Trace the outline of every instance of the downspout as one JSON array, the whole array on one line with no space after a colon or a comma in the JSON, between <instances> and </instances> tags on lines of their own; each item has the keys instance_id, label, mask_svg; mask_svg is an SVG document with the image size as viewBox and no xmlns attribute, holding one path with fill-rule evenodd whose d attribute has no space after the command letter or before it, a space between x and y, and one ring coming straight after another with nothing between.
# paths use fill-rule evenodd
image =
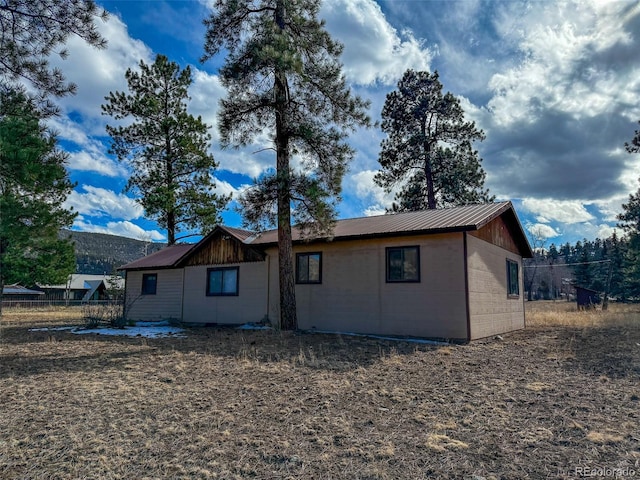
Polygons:
<instances>
[{"instance_id":1,"label":"downspout","mask_svg":"<svg viewBox=\"0 0 640 480\"><path fill-rule=\"evenodd\" d=\"M467 234L466 230L463 234L464 265L465 298L466 315L467 331L467 342L471 341L471 327L470 310L469 287L468 257L467 238Z\"/></svg>"}]
</instances>

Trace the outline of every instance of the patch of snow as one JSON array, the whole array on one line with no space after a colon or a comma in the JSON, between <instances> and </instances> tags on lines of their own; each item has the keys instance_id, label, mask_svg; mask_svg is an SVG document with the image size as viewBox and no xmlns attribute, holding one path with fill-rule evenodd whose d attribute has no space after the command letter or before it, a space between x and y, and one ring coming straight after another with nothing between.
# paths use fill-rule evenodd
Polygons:
<instances>
[{"instance_id":1,"label":"patch of snow","mask_svg":"<svg viewBox=\"0 0 640 480\"><path fill-rule=\"evenodd\" d=\"M96 334L110 336L124 336L154 338L164 338L168 337L181 338L185 338L184 329L174 326L170 326L168 322L139 322L134 326L122 328L100 328L88 329L71 326L64 327L38 328L29 329L29 331L70 331L75 334Z\"/></svg>"},{"instance_id":2,"label":"patch of snow","mask_svg":"<svg viewBox=\"0 0 640 480\"><path fill-rule=\"evenodd\" d=\"M124 336L152 338L163 338L168 337L183 338L187 335L183 335L184 329L167 325L151 326L136 326L130 327L126 327L122 329L112 328L82 329L73 330L72 333L79 334L95 334L113 336ZM152 322L144 322L148 324Z\"/></svg>"},{"instance_id":3,"label":"patch of snow","mask_svg":"<svg viewBox=\"0 0 640 480\"><path fill-rule=\"evenodd\" d=\"M31 331L58 331L71 330L78 327L71 326L68 326L64 327L52 327L36 328L32 328L27 331L33 332Z\"/></svg>"},{"instance_id":4,"label":"patch of snow","mask_svg":"<svg viewBox=\"0 0 640 480\"><path fill-rule=\"evenodd\" d=\"M235 328L237 329L242 330L271 330L272 328L273 327L267 325L250 323L246 323Z\"/></svg>"}]
</instances>

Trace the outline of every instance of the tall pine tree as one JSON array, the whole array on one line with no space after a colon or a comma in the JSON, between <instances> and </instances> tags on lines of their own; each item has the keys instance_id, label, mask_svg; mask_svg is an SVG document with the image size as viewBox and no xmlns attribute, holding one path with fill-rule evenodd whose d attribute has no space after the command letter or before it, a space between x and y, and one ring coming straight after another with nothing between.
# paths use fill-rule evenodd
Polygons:
<instances>
[{"instance_id":1,"label":"tall pine tree","mask_svg":"<svg viewBox=\"0 0 640 480\"><path fill-rule=\"evenodd\" d=\"M70 227L76 214L64 208L63 204L73 187L65 168L66 154L56 148L56 136L44 126L41 114L36 105L23 91L0 87L0 296L4 284L19 283L29 286L37 283L63 283L76 267L73 245L67 240L57 238L60 229Z\"/></svg>"},{"instance_id":2,"label":"tall pine tree","mask_svg":"<svg viewBox=\"0 0 640 480\"><path fill-rule=\"evenodd\" d=\"M274 224L278 227L280 304L280 324L283 329L297 329L291 226L292 218L298 224L314 233L330 231L336 215L335 202L341 192L341 180L354 151L345 143L347 132L359 126L369 124L366 102L352 95L346 84L339 59L343 47L331 38L318 18L319 0L216 0L213 14L204 22L207 28L203 61L223 51L227 54L225 64L220 70L220 77L228 92L227 97L221 101L220 117L220 132L223 146L241 147L250 144L265 130L271 137L275 154L275 172L259 178L241 201L246 226L260 229ZM291 160L296 154L303 167L294 171Z\"/></svg>"},{"instance_id":3,"label":"tall pine tree","mask_svg":"<svg viewBox=\"0 0 640 480\"><path fill-rule=\"evenodd\" d=\"M473 142L484 140L484 133L476 127L474 122L466 122L460 101L450 93L443 94L438 74L418 71L407 70L398 84L397 89L387 95L382 114L382 131L388 135L382 142L379 157L381 168L374 181L388 192L400 186L392 211L411 211L494 201L484 187L485 173L481 166L481 160L477 151L473 149Z\"/></svg>"},{"instance_id":4,"label":"tall pine tree","mask_svg":"<svg viewBox=\"0 0 640 480\"><path fill-rule=\"evenodd\" d=\"M50 95L59 97L74 93L76 88L74 84L66 82L63 74L59 69L51 68L49 62L50 55L57 53L64 58L67 54L67 50L58 48L72 35L78 36L96 48L106 48L106 40L99 34L95 22L96 18L108 19L106 11L99 9L94 1L88 0L0 0L0 76L5 84L15 87L19 82L25 80L39 92L43 101ZM56 111L54 105L47 101L44 105L49 113Z\"/></svg>"},{"instance_id":5,"label":"tall pine tree","mask_svg":"<svg viewBox=\"0 0 640 480\"><path fill-rule=\"evenodd\" d=\"M151 66L140 61L140 72L128 68L126 75L129 93L111 92L102 106L103 114L110 115L116 120L133 120L128 125L107 126L107 131L112 138L111 152L132 167L133 172L125 189L139 194L139 201L148 216L156 220L161 227L167 230L168 244L172 246L178 239L177 232L196 229L201 234L207 233L220 221L219 212L226 205L228 197L215 195L213 174L217 165L208 150L211 137L207 126L200 117L195 118L187 112L188 89L192 82L191 71L188 65L183 71L175 62L170 62L166 56L158 55Z\"/></svg>"}]
</instances>

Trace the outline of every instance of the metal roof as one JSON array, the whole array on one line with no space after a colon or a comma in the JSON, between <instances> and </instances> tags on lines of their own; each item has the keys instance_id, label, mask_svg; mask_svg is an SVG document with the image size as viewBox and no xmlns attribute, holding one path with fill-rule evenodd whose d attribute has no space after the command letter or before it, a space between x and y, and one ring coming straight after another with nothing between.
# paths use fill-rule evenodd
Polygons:
<instances>
[{"instance_id":1,"label":"metal roof","mask_svg":"<svg viewBox=\"0 0 640 480\"><path fill-rule=\"evenodd\" d=\"M495 203L410 212L382 215L341 220L337 221L333 230L332 239L381 236L414 233L431 233L476 230L511 208L513 208L510 202ZM268 230L257 236L248 243L255 245L277 244L277 230ZM292 231L293 241L299 241L304 240L299 229L294 227Z\"/></svg>"},{"instance_id":2,"label":"metal roof","mask_svg":"<svg viewBox=\"0 0 640 480\"><path fill-rule=\"evenodd\" d=\"M129 263L119 268L121 270L129 270L153 268L164 268L173 266L177 262L192 249L198 244L178 244L176 245L168 246L161 250L153 253L147 256Z\"/></svg>"},{"instance_id":3,"label":"metal roof","mask_svg":"<svg viewBox=\"0 0 640 480\"><path fill-rule=\"evenodd\" d=\"M517 243L523 256L531 256L531 250L521 225L510 201L494 203L411 212L338 220L330 236L310 238L303 235L299 228L292 227L292 238L294 242L348 239L416 234L428 234L477 230L496 218L506 213ZM277 229L256 233L245 230L223 226L218 226L197 244L183 244L171 246L121 267L124 270L129 270L174 267L209 241L215 233L221 230L231 235L244 244L258 247L277 244Z\"/></svg>"},{"instance_id":4,"label":"metal roof","mask_svg":"<svg viewBox=\"0 0 640 480\"><path fill-rule=\"evenodd\" d=\"M44 295L44 292L40 291L32 290L17 284L11 285L5 285L2 290L3 295Z\"/></svg>"}]
</instances>

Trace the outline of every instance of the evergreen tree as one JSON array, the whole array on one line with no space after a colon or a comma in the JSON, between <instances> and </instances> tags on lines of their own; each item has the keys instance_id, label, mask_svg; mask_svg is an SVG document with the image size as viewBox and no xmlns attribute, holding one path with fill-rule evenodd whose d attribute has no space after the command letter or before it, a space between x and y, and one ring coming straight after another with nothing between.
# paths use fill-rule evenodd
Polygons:
<instances>
[{"instance_id":1,"label":"evergreen tree","mask_svg":"<svg viewBox=\"0 0 640 480\"><path fill-rule=\"evenodd\" d=\"M622 205L623 211L618 217L619 225L627 234L628 240L623 271L625 279L624 283L625 287L625 295L633 297L640 296L640 187L635 194L630 194L628 203ZM640 132L636 131L636 135L633 145L627 145L627 150L631 153L636 153L640 151Z\"/></svg>"},{"instance_id":2,"label":"evergreen tree","mask_svg":"<svg viewBox=\"0 0 640 480\"><path fill-rule=\"evenodd\" d=\"M132 167L133 172L125 189L139 194L139 201L148 216L156 220L161 227L167 230L169 246L176 242L178 231L197 229L200 234L205 234L220 222L219 212L226 205L229 197L215 195L213 174L216 164L212 155L207 152L211 138L207 126L200 117L196 118L187 112L188 89L192 82L191 71L188 65L182 72L179 66L162 55L158 55L151 66L140 61L140 73L128 68L126 75L129 93L111 92L102 106L103 114L110 115L116 120L132 120L131 124L105 127L113 140L110 152Z\"/></svg>"},{"instance_id":3,"label":"evergreen tree","mask_svg":"<svg viewBox=\"0 0 640 480\"><path fill-rule=\"evenodd\" d=\"M396 90L388 94L382 112L382 129L388 136L382 141L379 159L381 168L374 181L388 192L399 186L401 190L396 194L397 203L392 207L393 211L409 211L441 207L490 202L495 199L484 188L485 174L477 151L473 149L473 141L484 140L484 133L476 127L474 122L466 122L460 101L450 93L443 94L438 74L408 70L399 82Z\"/></svg>"},{"instance_id":4,"label":"evergreen tree","mask_svg":"<svg viewBox=\"0 0 640 480\"><path fill-rule=\"evenodd\" d=\"M86 0L0 0L0 77L6 85L16 86L20 79L26 80L45 97L49 95L63 96L74 92L76 87L70 83L66 83L61 70L49 68L49 56L72 35L77 35L94 47L101 48L106 47L106 40L98 33L94 20L98 16L105 20L108 14L104 10L100 12L94 1ZM64 58L68 53L63 49L57 53ZM53 110L52 104L46 104L49 111Z\"/></svg>"},{"instance_id":5,"label":"evergreen tree","mask_svg":"<svg viewBox=\"0 0 640 480\"><path fill-rule=\"evenodd\" d=\"M319 0L216 0L213 14L204 22L207 28L204 61L224 50L227 56L219 75L229 94L221 102L219 117L222 146L243 147L253 142L265 131L271 136L275 152L275 172L262 175L240 201L246 226L258 229L277 224L279 249L280 325L283 329L297 329L291 230L292 212L294 221L310 233L329 233L336 217L335 204L341 190L341 180L354 151L345 142L347 133L359 126L370 124L366 113L367 103L352 95L346 84L339 58L343 48L331 38L318 18ZM291 163L292 155L298 155L302 169L294 170Z\"/></svg>"},{"instance_id":6,"label":"evergreen tree","mask_svg":"<svg viewBox=\"0 0 640 480\"><path fill-rule=\"evenodd\" d=\"M75 214L65 209L63 204L73 187L65 168L66 154L56 148L56 136L43 125L42 116L33 100L29 99L24 91L0 87L0 293L4 284L19 283L29 286L37 283L63 283L76 266L73 245L67 240L58 238L59 229L71 227Z\"/></svg>"}]
</instances>

